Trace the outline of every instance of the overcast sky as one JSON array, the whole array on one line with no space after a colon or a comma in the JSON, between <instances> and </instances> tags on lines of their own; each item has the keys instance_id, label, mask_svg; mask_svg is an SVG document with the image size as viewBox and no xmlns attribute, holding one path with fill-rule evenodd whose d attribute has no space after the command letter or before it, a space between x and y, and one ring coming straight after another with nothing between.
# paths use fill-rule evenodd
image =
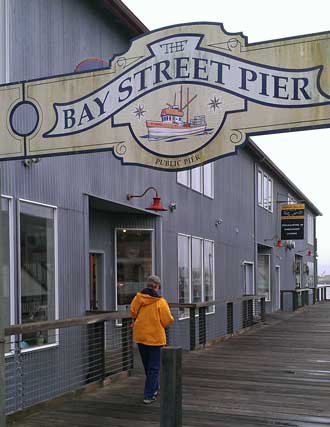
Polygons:
<instances>
[{"instance_id":1,"label":"overcast sky","mask_svg":"<svg viewBox=\"0 0 330 427\"><path fill-rule=\"evenodd\" d=\"M222 22L227 32L241 32L248 37L249 43L325 31L330 31L330 0L278 0L274 1L256 0L238 0L234 1L206 0L168 0L164 1L156 0L124 0L125 3L140 20L151 30L178 23L200 21ZM330 130L309 131L254 137L253 139L260 147L321 211L324 215L318 218L317 223L319 266L319 274L330 274L330 240L329 236L330 210L329 184L330 178Z\"/></svg>"}]
</instances>

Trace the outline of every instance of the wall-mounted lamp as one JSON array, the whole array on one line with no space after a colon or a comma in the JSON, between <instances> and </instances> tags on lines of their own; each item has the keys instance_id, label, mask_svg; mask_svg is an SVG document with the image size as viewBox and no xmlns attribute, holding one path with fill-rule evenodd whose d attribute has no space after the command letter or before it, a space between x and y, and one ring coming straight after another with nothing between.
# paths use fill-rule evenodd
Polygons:
<instances>
[{"instance_id":1,"label":"wall-mounted lamp","mask_svg":"<svg viewBox=\"0 0 330 427\"><path fill-rule=\"evenodd\" d=\"M169 208L172 213L175 209L176 211L177 206L175 202L171 202L169 205Z\"/></svg>"},{"instance_id":2,"label":"wall-mounted lamp","mask_svg":"<svg viewBox=\"0 0 330 427\"><path fill-rule=\"evenodd\" d=\"M291 240L287 240L289 241L286 241L285 245L286 249L291 250L295 248L295 242Z\"/></svg>"},{"instance_id":3,"label":"wall-mounted lamp","mask_svg":"<svg viewBox=\"0 0 330 427\"><path fill-rule=\"evenodd\" d=\"M24 167L29 167L33 164L39 163L41 159L37 158L28 158L30 159L26 159L22 160L22 165L23 163Z\"/></svg>"},{"instance_id":4,"label":"wall-mounted lamp","mask_svg":"<svg viewBox=\"0 0 330 427\"><path fill-rule=\"evenodd\" d=\"M147 209L146 207L147 210L158 211L167 211L167 209L163 207L162 203L157 190L153 187L148 187L143 193L139 195L127 194L127 199L130 200L133 198L140 198L144 196L149 190L151 190L155 191L155 197L153 197L153 202Z\"/></svg>"},{"instance_id":5,"label":"wall-mounted lamp","mask_svg":"<svg viewBox=\"0 0 330 427\"><path fill-rule=\"evenodd\" d=\"M283 243L282 240L277 240L275 244L276 247L283 247Z\"/></svg>"},{"instance_id":6,"label":"wall-mounted lamp","mask_svg":"<svg viewBox=\"0 0 330 427\"><path fill-rule=\"evenodd\" d=\"M223 222L224 221L220 218L218 218L217 220L216 218L215 225L216 227L220 226Z\"/></svg>"}]
</instances>

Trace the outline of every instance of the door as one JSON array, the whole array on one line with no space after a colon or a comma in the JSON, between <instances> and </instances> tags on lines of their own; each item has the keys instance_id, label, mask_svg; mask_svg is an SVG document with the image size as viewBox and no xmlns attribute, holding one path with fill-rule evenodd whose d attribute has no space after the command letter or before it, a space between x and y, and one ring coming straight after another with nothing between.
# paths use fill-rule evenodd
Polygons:
<instances>
[{"instance_id":1,"label":"door","mask_svg":"<svg viewBox=\"0 0 330 427\"><path fill-rule=\"evenodd\" d=\"M252 262L244 262L243 264L244 284L244 294L247 295L253 295L255 294L254 281L254 266Z\"/></svg>"},{"instance_id":2,"label":"door","mask_svg":"<svg viewBox=\"0 0 330 427\"><path fill-rule=\"evenodd\" d=\"M91 252L90 255L90 302L89 307L90 305L90 310L104 310L104 294L103 290L104 286L104 254L102 253Z\"/></svg>"},{"instance_id":3,"label":"door","mask_svg":"<svg viewBox=\"0 0 330 427\"><path fill-rule=\"evenodd\" d=\"M274 310L279 310L280 308L280 291L281 287L280 282L280 267L281 266L277 265L275 267L275 279L274 298Z\"/></svg>"},{"instance_id":4,"label":"door","mask_svg":"<svg viewBox=\"0 0 330 427\"><path fill-rule=\"evenodd\" d=\"M153 261L154 257L153 252L153 230L147 229L116 229L116 280L117 310L127 310L132 300L136 293L145 287L148 276L154 272Z\"/></svg>"}]
</instances>

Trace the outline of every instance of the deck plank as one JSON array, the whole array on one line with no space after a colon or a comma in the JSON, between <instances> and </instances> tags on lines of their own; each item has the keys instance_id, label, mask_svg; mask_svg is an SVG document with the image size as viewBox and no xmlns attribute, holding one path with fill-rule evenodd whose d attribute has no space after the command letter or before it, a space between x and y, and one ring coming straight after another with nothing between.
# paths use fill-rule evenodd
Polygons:
<instances>
[{"instance_id":1,"label":"deck plank","mask_svg":"<svg viewBox=\"0 0 330 427\"><path fill-rule=\"evenodd\" d=\"M323 303L308 307L294 314L281 313L277 315L268 316L266 325L252 330L206 349L184 354L183 361L183 427L257 427L261 426L294 427L324 427L330 425L330 303ZM142 402L143 383L144 379L141 369L137 369L132 377L74 399L70 399L56 406L29 416L14 425L18 427L60 427L64 426L79 427L149 427L159 426L160 402L145 407Z\"/></svg>"}]
</instances>

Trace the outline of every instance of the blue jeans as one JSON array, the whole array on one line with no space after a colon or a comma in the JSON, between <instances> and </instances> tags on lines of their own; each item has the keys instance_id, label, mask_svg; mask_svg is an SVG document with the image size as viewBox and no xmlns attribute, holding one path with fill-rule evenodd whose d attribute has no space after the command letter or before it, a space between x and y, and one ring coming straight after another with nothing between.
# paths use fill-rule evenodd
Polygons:
<instances>
[{"instance_id":1,"label":"blue jeans","mask_svg":"<svg viewBox=\"0 0 330 427\"><path fill-rule=\"evenodd\" d=\"M144 397L148 398L152 398L159 389L159 384L160 362L160 356L161 346L150 346L142 344L138 344L138 347L144 368L146 376L145 386L144 391Z\"/></svg>"}]
</instances>

